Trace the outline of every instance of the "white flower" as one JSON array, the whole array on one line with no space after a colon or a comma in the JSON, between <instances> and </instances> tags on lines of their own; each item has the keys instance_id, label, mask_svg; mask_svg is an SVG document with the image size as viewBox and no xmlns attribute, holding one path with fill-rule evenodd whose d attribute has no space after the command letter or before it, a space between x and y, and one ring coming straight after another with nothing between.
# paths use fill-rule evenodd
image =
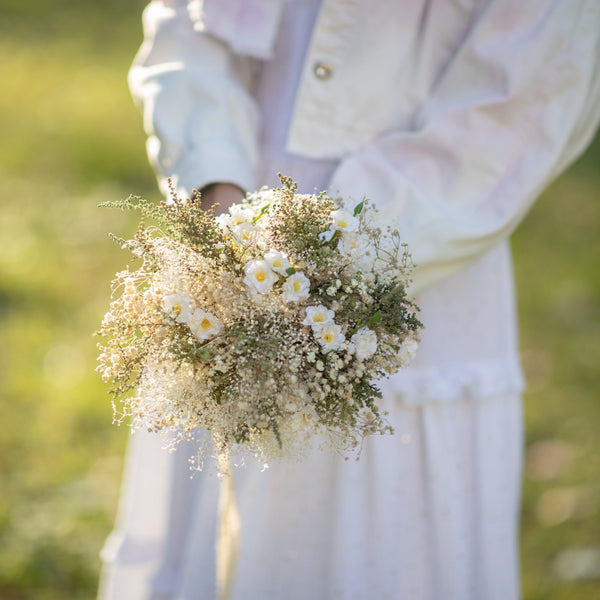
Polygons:
<instances>
[{"instance_id":1,"label":"white flower","mask_svg":"<svg viewBox=\"0 0 600 600\"><path fill-rule=\"evenodd\" d=\"M306 317L302 323L302 324L310 326L315 331L325 325L333 322L335 316L335 312L321 305L316 306L310 306L306 308Z\"/></svg>"},{"instance_id":2,"label":"white flower","mask_svg":"<svg viewBox=\"0 0 600 600\"><path fill-rule=\"evenodd\" d=\"M344 232L341 236L337 248L340 253L353 259L356 259L362 256L366 250L365 240L358 234L354 232Z\"/></svg>"},{"instance_id":3,"label":"white flower","mask_svg":"<svg viewBox=\"0 0 600 600\"><path fill-rule=\"evenodd\" d=\"M272 270L282 275L287 276L287 269L291 267L288 257L286 253L274 250L270 250L265 254L264 258L270 266Z\"/></svg>"},{"instance_id":4,"label":"white flower","mask_svg":"<svg viewBox=\"0 0 600 600\"><path fill-rule=\"evenodd\" d=\"M219 334L223 328L223 323L215 316L201 309L196 308L191 317L188 324L193 335L200 340L207 340Z\"/></svg>"},{"instance_id":5,"label":"white flower","mask_svg":"<svg viewBox=\"0 0 600 600\"><path fill-rule=\"evenodd\" d=\"M345 339L340 326L332 322L327 324L326 324L314 332L317 340L321 345L325 351L337 350L344 344Z\"/></svg>"},{"instance_id":6,"label":"white flower","mask_svg":"<svg viewBox=\"0 0 600 600\"><path fill-rule=\"evenodd\" d=\"M216 216L215 220L219 226L222 232L229 229L233 226L233 222L230 216L226 213L223 213Z\"/></svg>"},{"instance_id":7,"label":"white flower","mask_svg":"<svg viewBox=\"0 0 600 600\"><path fill-rule=\"evenodd\" d=\"M271 269L267 261L266 260L256 260L252 260L247 263L244 270L246 275L244 282L248 286L263 294L268 293L279 278Z\"/></svg>"},{"instance_id":8,"label":"white flower","mask_svg":"<svg viewBox=\"0 0 600 600\"><path fill-rule=\"evenodd\" d=\"M249 207L238 204L233 204L229 209L229 214L231 218L231 221L234 226L240 225L240 224L253 221L254 215L254 211Z\"/></svg>"},{"instance_id":9,"label":"white flower","mask_svg":"<svg viewBox=\"0 0 600 600\"><path fill-rule=\"evenodd\" d=\"M331 240L336 230L332 228L328 230L319 234L318 237L323 243L327 242Z\"/></svg>"},{"instance_id":10,"label":"white flower","mask_svg":"<svg viewBox=\"0 0 600 600\"><path fill-rule=\"evenodd\" d=\"M275 197L274 190L265 186L259 190L248 195L248 200L250 204L256 212L258 214L263 208L271 203Z\"/></svg>"},{"instance_id":11,"label":"white flower","mask_svg":"<svg viewBox=\"0 0 600 600\"><path fill-rule=\"evenodd\" d=\"M363 360L370 358L377 350L377 337L374 331L366 327L361 327L351 338L351 347L354 351L358 359Z\"/></svg>"},{"instance_id":12,"label":"white flower","mask_svg":"<svg viewBox=\"0 0 600 600\"><path fill-rule=\"evenodd\" d=\"M310 281L302 272L297 272L286 279L282 287L283 292L282 297L287 302L298 301L309 296Z\"/></svg>"},{"instance_id":13,"label":"white flower","mask_svg":"<svg viewBox=\"0 0 600 600\"><path fill-rule=\"evenodd\" d=\"M400 361L400 367L407 367L411 363L415 356L418 349L418 342L414 338L410 338L405 339L401 345L398 352L398 357Z\"/></svg>"},{"instance_id":14,"label":"white flower","mask_svg":"<svg viewBox=\"0 0 600 600\"><path fill-rule=\"evenodd\" d=\"M258 243L260 239L260 230L252 224L248 222L243 222L232 228L232 233L236 242L241 245L248 246L254 243Z\"/></svg>"},{"instance_id":15,"label":"white flower","mask_svg":"<svg viewBox=\"0 0 600 600\"><path fill-rule=\"evenodd\" d=\"M350 213L342 209L331 212L331 216L333 219L333 226L337 231L352 232L356 231L358 227L359 220Z\"/></svg>"},{"instance_id":16,"label":"white flower","mask_svg":"<svg viewBox=\"0 0 600 600\"><path fill-rule=\"evenodd\" d=\"M188 323L195 307L193 300L182 294L177 293L164 297L162 300L162 308L166 313L180 323Z\"/></svg>"},{"instance_id":17,"label":"white flower","mask_svg":"<svg viewBox=\"0 0 600 600\"><path fill-rule=\"evenodd\" d=\"M359 220L349 212L342 209L338 209L329 214L333 220L333 223L329 230L320 234L319 237L323 242L327 242L331 240L336 231L347 232L355 232L358 228Z\"/></svg>"}]
</instances>

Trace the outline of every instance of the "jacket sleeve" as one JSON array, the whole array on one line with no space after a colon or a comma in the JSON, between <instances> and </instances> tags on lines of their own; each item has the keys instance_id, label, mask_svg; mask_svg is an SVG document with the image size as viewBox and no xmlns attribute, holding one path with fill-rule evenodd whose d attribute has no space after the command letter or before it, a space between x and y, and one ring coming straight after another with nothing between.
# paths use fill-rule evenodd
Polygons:
<instances>
[{"instance_id":1,"label":"jacket sleeve","mask_svg":"<svg viewBox=\"0 0 600 600\"><path fill-rule=\"evenodd\" d=\"M579 155L591 139L600 117L600 5L594 0L570 1L550 0L527 3L505 0L486 2L451 63L446 67L431 95L418 114L412 131L394 131L344 158L332 178L330 189L348 197L366 190L379 207L383 222L396 224L417 265L413 277L413 293L446 277L485 253L514 230L544 186Z\"/></svg>"},{"instance_id":2,"label":"jacket sleeve","mask_svg":"<svg viewBox=\"0 0 600 600\"><path fill-rule=\"evenodd\" d=\"M146 7L143 18L144 41L129 72L129 85L134 99L143 111L144 127L148 136L147 150L150 161L157 174L162 190L166 193L166 178L172 178L179 193L188 196L193 188L199 189L212 182L230 182L250 191L255 188L259 112L249 91L254 63L253 57L237 55L225 41L205 29L193 3L182 0L155 0Z\"/></svg>"}]
</instances>

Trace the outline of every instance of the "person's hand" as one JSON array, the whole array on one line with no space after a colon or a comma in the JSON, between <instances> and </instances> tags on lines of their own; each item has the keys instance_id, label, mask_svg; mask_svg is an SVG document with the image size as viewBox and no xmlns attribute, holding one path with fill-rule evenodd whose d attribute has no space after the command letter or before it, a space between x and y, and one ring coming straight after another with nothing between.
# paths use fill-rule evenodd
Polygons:
<instances>
[{"instance_id":1,"label":"person's hand","mask_svg":"<svg viewBox=\"0 0 600 600\"><path fill-rule=\"evenodd\" d=\"M216 213L222 213L227 211L231 205L241 202L245 195L244 191L236 185L229 183L216 183L207 186L200 190L201 196L201 207L205 210L209 209L213 205L217 204Z\"/></svg>"}]
</instances>

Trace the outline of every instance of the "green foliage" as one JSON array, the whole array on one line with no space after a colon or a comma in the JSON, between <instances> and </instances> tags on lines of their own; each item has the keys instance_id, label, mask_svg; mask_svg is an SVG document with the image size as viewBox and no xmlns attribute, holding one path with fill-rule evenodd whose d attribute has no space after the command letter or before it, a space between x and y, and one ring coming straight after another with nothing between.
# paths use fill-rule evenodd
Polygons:
<instances>
[{"instance_id":1,"label":"green foliage","mask_svg":"<svg viewBox=\"0 0 600 600\"><path fill-rule=\"evenodd\" d=\"M105 202L98 204L99 208L115 208L123 210L137 210L144 216L158 222L159 226L165 227L170 224L165 202L152 202L138 196L131 195L123 200L114 200Z\"/></svg>"},{"instance_id":2,"label":"green foliage","mask_svg":"<svg viewBox=\"0 0 600 600\"><path fill-rule=\"evenodd\" d=\"M388 327L393 330L405 333L414 332L418 331L423 325L416 316L418 312L418 307L407 298L406 291L403 285L397 285L383 284L379 286L377 295L379 301L374 314L368 324L373 325L381 320Z\"/></svg>"},{"instance_id":3,"label":"green foliage","mask_svg":"<svg viewBox=\"0 0 600 600\"><path fill-rule=\"evenodd\" d=\"M365 201L364 203L364 200L357 205L355 207L353 211L353 216L356 217L361 213L364 207Z\"/></svg>"},{"instance_id":4,"label":"green foliage","mask_svg":"<svg viewBox=\"0 0 600 600\"><path fill-rule=\"evenodd\" d=\"M331 226L329 213L333 210L333 203L331 199L325 196L320 197L320 202L311 204L299 202L294 196L298 187L291 178L280 175L282 186L281 191L277 193L277 199L272 204L269 210L271 218L271 235L276 247L288 248L291 261L302 266L313 263L323 264L327 259L331 250L320 242L318 236ZM285 227L281 227L281 223L286 223Z\"/></svg>"}]
</instances>

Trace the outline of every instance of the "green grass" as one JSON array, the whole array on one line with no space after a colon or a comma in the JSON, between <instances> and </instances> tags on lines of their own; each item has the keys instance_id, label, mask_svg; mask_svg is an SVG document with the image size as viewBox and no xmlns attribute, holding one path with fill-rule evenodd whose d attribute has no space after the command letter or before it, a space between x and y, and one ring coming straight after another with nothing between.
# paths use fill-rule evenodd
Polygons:
<instances>
[{"instance_id":1,"label":"green grass","mask_svg":"<svg viewBox=\"0 0 600 600\"><path fill-rule=\"evenodd\" d=\"M567 549L600 547L600 454L598 446L600 425L600 381L598 368L600 355L600 176L600 137L585 156L546 191L513 238L519 298L522 355L529 385L526 401L526 430L529 449L523 500L522 555L524 594L525 600L590 600L600 595L600 572L595 579L565 582L557 576L556 561ZM547 464L545 469L539 466L545 460Z\"/></svg>"},{"instance_id":2,"label":"green grass","mask_svg":"<svg viewBox=\"0 0 600 600\"><path fill-rule=\"evenodd\" d=\"M146 163L140 117L131 103L125 82L127 69L141 38L139 16L144 2L113 0L71 2L4 0L0 9L0 77L4 87L0 99L0 235L4 246L0 258L0 477L0 597L4 600L34 600L93 599L99 570L98 552L114 518L127 429L114 427L107 390L95 373L95 341L91 335L108 304L108 282L126 257L107 237L108 231L131 232L135 215L96 208L98 203L134 193L157 199L154 177ZM600 345L600 138L581 161L546 192L514 237L524 362L530 385L526 400L528 464L524 481L522 555L525 600L593 600L600 595L600 580L566 582L559 578L554 564L564 549L600 546L600 501L598 435L600 424L598 357Z\"/></svg>"}]
</instances>

